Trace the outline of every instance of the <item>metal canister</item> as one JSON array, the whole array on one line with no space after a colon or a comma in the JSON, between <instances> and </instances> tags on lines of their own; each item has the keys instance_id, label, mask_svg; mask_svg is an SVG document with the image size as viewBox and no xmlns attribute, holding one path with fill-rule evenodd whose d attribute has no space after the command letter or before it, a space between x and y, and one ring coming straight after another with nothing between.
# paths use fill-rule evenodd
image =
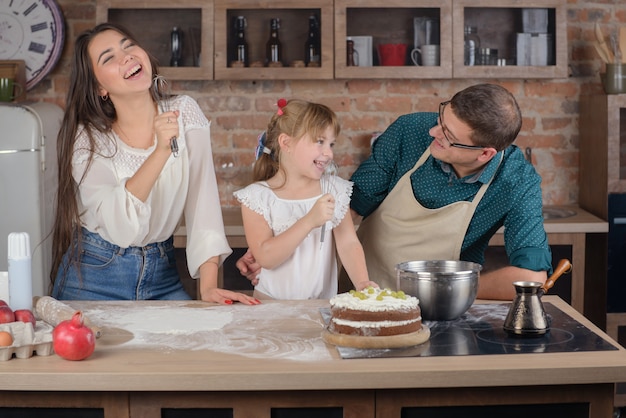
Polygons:
<instances>
[{"instance_id":1,"label":"metal canister","mask_svg":"<svg viewBox=\"0 0 626 418\"><path fill-rule=\"evenodd\" d=\"M170 66L175 67L182 66L182 36L183 38L182 31L177 27L173 27L170 37L171 37L171 55Z\"/></svg>"}]
</instances>

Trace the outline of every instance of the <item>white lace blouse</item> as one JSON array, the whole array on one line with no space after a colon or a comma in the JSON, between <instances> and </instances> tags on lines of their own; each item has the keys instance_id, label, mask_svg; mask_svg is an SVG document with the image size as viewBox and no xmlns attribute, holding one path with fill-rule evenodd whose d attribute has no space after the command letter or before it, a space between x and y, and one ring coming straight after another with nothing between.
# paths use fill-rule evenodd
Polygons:
<instances>
[{"instance_id":1,"label":"white lace blouse","mask_svg":"<svg viewBox=\"0 0 626 418\"><path fill-rule=\"evenodd\" d=\"M328 299L337 294L337 262L332 229L338 225L348 212L352 190L352 182L336 177L332 193L335 198L335 210L333 218L326 225L324 243L320 246L321 228L313 229L285 262L272 270L262 269L259 275L259 283L255 289L275 299ZM234 193L239 202L262 216L268 224L275 236L285 231L306 214L321 196L298 200L287 200L279 198L265 182L256 182Z\"/></svg>"},{"instance_id":2,"label":"white lace blouse","mask_svg":"<svg viewBox=\"0 0 626 418\"><path fill-rule=\"evenodd\" d=\"M220 256L220 263L232 252L225 235L211 149L210 124L195 100L188 96L177 96L171 100L170 108L180 110L178 121L180 127L178 141L179 157L170 156L146 201L142 202L125 189L125 184L155 149L156 142L148 149L139 149L128 146L112 131L106 134L94 132L97 147L91 167L83 178L89 155L88 135L80 128L73 155L73 177L79 185L79 209L83 226L90 231L100 234L104 239L120 247L141 246L166 240L172 235L184 215L187 233L187 258L190 275L195 278L199 277L199 267L211 257Z\"/></svg>"}]
</instances>

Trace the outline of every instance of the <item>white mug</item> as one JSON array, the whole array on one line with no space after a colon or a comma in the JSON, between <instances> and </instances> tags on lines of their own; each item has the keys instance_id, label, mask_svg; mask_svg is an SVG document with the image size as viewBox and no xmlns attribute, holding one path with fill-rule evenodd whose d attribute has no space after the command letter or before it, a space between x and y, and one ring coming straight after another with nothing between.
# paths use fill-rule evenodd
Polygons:
<instances>
[{"instance_id":1,"label":"white mug","mask_svg":"<svg viewBox=\"0 0 626 418\"><path fill-rule=\"evenodd\" d=\"M429 44L431 45L422 45L421 47L415 48L411 51L411 59L415 65L430 66L440 66L440 45ZM421 59L422 60L418 60L418 54Z\"/></svg>"}]
</instances>

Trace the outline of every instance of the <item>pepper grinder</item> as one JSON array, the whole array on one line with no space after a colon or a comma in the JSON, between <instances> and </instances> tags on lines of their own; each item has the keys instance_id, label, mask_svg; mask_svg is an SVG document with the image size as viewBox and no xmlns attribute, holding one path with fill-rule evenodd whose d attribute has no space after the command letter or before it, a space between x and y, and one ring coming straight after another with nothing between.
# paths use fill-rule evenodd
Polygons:
<instances>
[{"instance_id":1,"label":"pepper grinder","mask_svg":"<svg viewBox=\"0 0 626 418\"><path fill-rule=\"evenodd\" d=\"M178 67L182 65L182 38L183 36L182 31L180 31L178 27L173 27L171 34L171 56L170 67Z\"/></svg>"},{"instance_id":2,"label":"pepper grinder","mask_svg":"<svg viewBox=\"0 0 626 418\"><path fill-rule=\"evenodd\" d=\"M28 233L22 232L20 233L10 233L8 237L8 268L9 290L9 305L12 310L27 309L32 311L32 272L30 246L29 236Z\"/></svg>"}]
</instances>

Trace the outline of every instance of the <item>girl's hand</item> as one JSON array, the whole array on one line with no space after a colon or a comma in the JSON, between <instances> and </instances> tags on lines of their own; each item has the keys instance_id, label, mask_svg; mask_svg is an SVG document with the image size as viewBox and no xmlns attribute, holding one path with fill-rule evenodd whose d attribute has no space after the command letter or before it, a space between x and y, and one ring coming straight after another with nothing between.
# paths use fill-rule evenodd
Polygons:
<instances>
[{"instance_id":1,"label":"girl's hand","mask_svg":"<svg viewBox=\"0 0 626 418\"><path fill-rule=\"evenodd\" d=\"M165 112L155 116L154 127L157 138L157 148L171 150L171 139L174 137L178 137L179 131L178 117L180 113L178 109L173 111Z\"/></svg>"},{"instance_id":2,"label":"girl's hand","mask_svg":"<svg viewBox=\"0 0 626 418\"><path fill-rule=\"evenodd\" d=\"M213 302L230 305L235 301L237 301L247 305L257 305L261 303L258 299L241 293L235 292L229 290L218 288L211 288L201 293L202 300L208 302Z\"/></svg>"},{"instance_id":3,"label":"girl's hand","mask_svg":"<svg viewBox=\"0 0 626 418\"><path fill-rule=\"evenodd\" d=\"M306 216L308 217L313 227L320 227L328 221L332 219L334 213L335 207L335 200L332 194L325 194L317 200L313 207Z\"/></svg>"},{"instance_id":4,"label":"girl's hand","mask_svg":"<svg viewBox=\"0 0 626 418\"><path fill-rule=\"evenodd\" d=\"M359 282L355 284L355 287L357 291L360 291L367 288L371 286L371 287L375 288L379 288L379 285L376 283L372 281L362 281L364 282Z\"/></svg>"},{"instance_id":5,"label":"girl's hand","mask_svg":"<svg viewBox=\"0 0 626 418\"><path fill-rule=\"evenodd\" d=\"M252 254L249 248L244 255L236 262L236 266L239 270L241 274L251 281L252 285L255 286L259 283L258 276L259 272L260 274L261 267Z\"/></svg>"}]
</instances>

